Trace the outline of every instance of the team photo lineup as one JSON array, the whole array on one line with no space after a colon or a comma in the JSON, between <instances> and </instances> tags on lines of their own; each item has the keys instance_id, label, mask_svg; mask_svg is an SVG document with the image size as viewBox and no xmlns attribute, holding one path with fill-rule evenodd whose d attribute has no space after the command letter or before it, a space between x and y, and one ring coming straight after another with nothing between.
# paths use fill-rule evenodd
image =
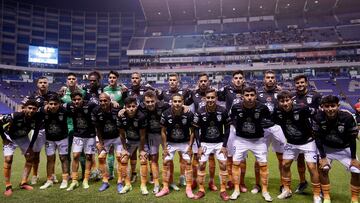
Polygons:
<instances>
[{"instance_id":1,"label":"team photo lineup","mask_svg":"<svg viewBox=\"0 0 360 203\"><path fill-rule=\"evenodd\" d=\"M103 181L97 191L102 192L110 187L109 181L114 179L117 193L122 194L134 192L132 184L140 179L140 195L153 195L159 199L185 186L185 197L196 200L203 198L206 192L217 193L219 197L216 201L241 200L241 193L249 192L261 195L264 201L271 202L274 195L278 199L286 199L295 194L302 194L308 186L312 192L306 196L307 201L331 203L329 172L332 168L332 162L336 160L350 173L349 194L352 203L358 202L360 187L360 163L355 155L358 133L357 119L350 112L340 109L339 97L334 95L322 95L311 89L307 75L298 75L293 78L294 90L289 90L277 84L275 71L269 70L264 72L263 85L259 87L248 85L242 70L232 72L232 78L229 84L219 89L212 88L209 76L205 73L198 73L195 90L180 87L181 77L175 73L168 73L168 89L156 89L142 81L140 72L131 73L131 86L127 87L120 82L121 78L118 72L112 71L105 75L109 84L101 85L103 75L96 71L89 72L86 84L78 84L76 73L67 73L66 84L57 92L50 91L47 76L40 77L35 81L37 89L23 100L21 111L2 115L0 121L0 132L3 144L5 190L3 195L9 197L13 195L14 185L11 181L12 165L15 149L21 149L24 165L19 189L32 190L36 187L44 191L60 181L59 192L87 189L93 185L88 181L94 177ZM268 188L269 176L268 153L276 153L278 172L278 194L270 194ZM250 152L256 159L254 164L255 180L253 188L247 188L245 181L246 161ZM43 148L46 155L46 183L40 183L38 174L40 155ZM174 177L174 158L177 153L179 157L180 177ZM292 176L299 176L299 183L295 189L291 187ZM55 170L56 155L61 163L61 172ZM291 167L294 160L298 174L291 174ZM56 175L61 173L62 179L57 181ZM139 161L139 171L135 168ZM306 180L305 173L311 178ZM206 184L206 176L210 177ZM354 108L360 107L357 103ZM217 183L216 176L220 177Z\"/></svg>"}]
</instances>

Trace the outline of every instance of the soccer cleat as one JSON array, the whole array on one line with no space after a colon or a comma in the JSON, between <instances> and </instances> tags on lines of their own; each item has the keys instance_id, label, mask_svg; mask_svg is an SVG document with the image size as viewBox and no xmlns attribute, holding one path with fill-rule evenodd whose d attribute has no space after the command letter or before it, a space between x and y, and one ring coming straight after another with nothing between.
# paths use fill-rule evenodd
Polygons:
<instances>
[{"instance_id":1,"label":"soccer cleat","mask_svg":"<svg viewBox=\"0 0 360 203\"><path fill-rule=\"evenodd\" d=\"M99 169L96 169L91 171L90 180L92 180L96 181L100 180L99 176L101 176L101 173ZM110 176L109 179L110 181Z\"/></svg>"},{"instance_id":2,"label":"soccer cleat","mask_svg":"<svg viewBox=\"0 0 360 203\"><path fill-rule=\"evenodd\" d=\"M331 203L331 200L329 199L325 199L324 198L323 203Z\"/></svg>"},{"instance_id":3,"label":"soccer cleat","mask_svg":"<svg viewBox=\"0 0 360 203\"><path fill-rule=\"evenodd\" d=\"M217 191L218 189L214 182L215 181L209 181L208 186L211 192L212 191Z\"/></svg>"},{"instance_id":4,"label":"soccer cleat","mask_svg":"<svg viewBox=\"0 0 360 203\"><path fill-rule=\"evenodd\" d=\"M153 189L153 193L156 194L160 191L160 186L159 185L155 185Z\"/></svg>"},{"instance_id":5,"label":"soccer cleat","mask_svg":"<svg viewBox=\"0 0 360 203\"><path fill-rule=\"evenodd\" d=\"M205 192L201 191L199 191L194 195L194 199L197 200L203 198L205 196Z\"/></svg>"},{"instance_id":6,"label":"soccer cleat","mask_svg":"<svg viewBox=\"0 0 360 203\"><path fill-rule=\"evenodd\" d=\"M194 179L191 186L192 190L193 190L197 188L197 181L195 180Z\"/></svg>"},{"instance_id":7,"label":"soccer cleat","mask_svg":"<svg viewBox=\"0 0 360 203\"><path fill-rule=\"evenodd\" d=\"M154 196L159 197L161 197L166 195L170 193L169 189L168 188L164 188Z\"/></svg>"},{"instance_id":8,"label":"soccer cleat","mask_svg":"<svg viewBox=\"0 0 360 203\"><path fill-rule=\"evenodd\" d=\"M57 179L56 175L54 174L53 173L52 178L53 183L58 183L59 181Z\"/></svg>"},{"instance_id":9,"label":"soccer cleat","mask_svg":"<svg viewBox=\"0 0 360 203\"><path fill-rule=\"evenodd\" d=\"M222 191L224 192L220 192L220 196L223 201L228 201L230 198L228 194L227 195L226 191Z\"/></svg>"},{"instance_id":10,"label":"soccer cleat","mask_svg":"<svg viewBox=\"0 0 360 203\"><path fill-rule=\"evenodd\" d=\"M279 199L283 199L290 198L292 195L291 191L286 190L284 189L281 194L276 197Z\"/></svg>"},{"instance_id":11,"label":"soccer cleat","mask_svg":"<svg viewBox=\"0 0 360 203\"><path fill-rule=\"evenodd\" d=\"M20 189L29 190L27 191L33 190L33 187L26 183L24 183L20 185Z\"/></svg>"},{"instance_id":12,"label":"soccer cleat","mask_svg":"<svg viewBox=\"0 0 360 203\"><path fill-rule=\"evenodd\" d=\"M169 185L170 188L175 191L179 191L181 189L174 183L173 183Z\"/></svg>"},{"instance_id":13,"label":"soccer cleat","mask_svg":"<svg viewBox=\"0 0 360 203\"><path fill-rule=\"evenodd\" d=\"M61 182L60 189L64 189L68 187L68 181L64 180Z\"/></svg>"},{"instance_id":14,"label":"soccer cleat","mask_svg":"<svg viewBox=\"0 0 360 203\"><path fill-rule=\"evenodd\" d=\"M234 191L232 195L230 197L231 200L235 200L240 196L240 192L238 191Z\"/></svg>"},{"instance_id":15,"label":"soccer cleat","mask_svg":"<svg viewBox=\"0 0 360 203\"><path fill-rule=\"evenodd\" d=\"M262 196L265 200L265 201L269 202L272 202L273 200L269 193L270 192L264 192L263 191Z\"/></svg>"},{"instance_id":16,"label":"soccer cleat","mask_svg":"<svg viewBox=\"0 0 360 203\"><path fill-rule=\"evenodd\" d=\"M193 193L191 189L186 189L186 196L190 199L194 199L195 195Z\"/></svg>"},{"instance_id":17,"label":"soccer cleat","mask_svg":"<svg viewBox=\"0 0 360 203\"><path fill-rule=\"evenodd\" d=\"M179 179L180 186L186 186L186 179L184 175L181 175Z\"/></svg>"},{"instance_id":18,"label":"soccer cleat","mask_svg":"<svg viewBox=\"0 0 360 203\"><path fill-rule=\"evenodd\" d=\"M39 176L32 176L31 181L30 180L31 185L33 185L37 184L38 180L39 180Z\"/></svg>"},{"instance_id":19,"label":"soccer cleat","mask_svg":"<svg viewBox=\"0 0 360 203\"><path fill-rule=\"evenodd\" d=\"M131 176L131 183L132 183L136 182L137 178L137 173L133 173Z\"/></svg>"},{"instance_id":20,"label":"soccer cleat","mask_svg":"<svg viewBox=\"0 0 360 203\"><path fill-rule=\"evenodd\" d=\"M88 189L89 187L88 181L85 181L85 179L82 183L83 190L84 189Z\"/></svg>"},{"instance_id":21,"label":"soccer cleat","mask_svg":"<svg viewBox=\"0 0 360 203\"><path fill-rule=\"evenodd\" d=\"M110 184L107 182L103 182L101 186L98 190L100 192L102 192L106 190L110 187Z\"/></svg>"},{"instance_id":22,"label":"soccer cleat","mask_svg":"<svg viewBox=\"0 0 360 203\"><path fill-rule=\"evenodd\" d=\"M284 189L284 186L282 185L280 185L279 190L280 193L282 193Z\"/></svg>"},{"instance_id":23,"label":"soccer cleat","mask_svg":"<svg viewBox=\"0 0 360 203\"><path fill-rule=\"evenodd\" d=\"M320 196L315 197L313 199L313 203L322 203L322 200Z\"/></svg>"},{"instance_id":24,"label":"soccer cleat","mask_svg":"<svg viewBox=\"0 0 360 203\"><path fill-rule=\"evenodd\" d=\"M121 192L123 188L123 184L121 183L117 183L117 190L119 194Z\"/></svg>"},{"instance_id":25,"label":"soccer cleat","mask_svg":"<svg viewBox=\"0 0 360 203\"><path fill-rule=\"evenodd\" d=\"M43 190L53 186L53 181L51 180L47 180L44 185L41 186L40 189Z\"/></svg>"},{"instance_id":26,"label":"soccer cleat","mask_svg":"<svg viewBox=\"0 0 360 203\"><path fill-rule=\"evenodd\" d=\"M304 191L308 186L308 182L306 181L303 183L299 183L299 185L298 185L296 190L295 193L300 193L298 194L304 193Z\"/></svg>"},{"instance_id":27,"label":"soccer cleat","mask_svg":"<svg viewBox=\"0 0 360 203\"><path fill-rule=\"evenodd\" d=\"M247 188L245 184L240 184L240 192L245 193L247 192Z\"/></svg>"},{"instance_id":28,"label":"soccer cleat","mask_svg":"<svg viewBox=\"0 0 360 203\"><path fill-rule=\"evenodd\" d=\"M257 184L256 184L251 191L252 194L256 194L260 192L261 188L261 186Z\"/></svg>"},{"instance_id":29,"label":"soccer cleat","mask_svg":"<svg viewBox=\"0 0 360 203\"><path fill-rule=\"evenodd\" d=\"M132 190L132 186L130 185L125 185L121 191L120 190L120 194L124 194Z\"/></svg>"},{"instance_id":30,"label":"soccer cleat","mask_svg":"<svg viewBox=\"0 0 360 203\"><path fill-rule=\"evenodd\" d=\"M68 188L67 187L67 191L72 191L79 186L79 185L78 181L72 181L72 182Z\"/></svg>"},{"instance_id":31,"label":"soccer cleat","mask_svg":"<svg viewBox=\"0 0 360 203\"><path fill-rule=\"evenodd\" d=\"M360 203L357 201L351 201L351 203Z\"/></svg>"},{"instance_id":32,"label":"soccer cleat","mask_svg":"<svg viewBox=\"0 0 360 203\"><path fill-rule=\"evenodd\" d=\"M13 191L12 190L12 186L10 185L11 186L7 186L5 192L4 191L4 196L8 197L12 195Z\"/></svg>"},{"instance_id":33,"label":"soccer cleat","mask_svg":"<svg viewBox=\"0 0 360 203\"><path fill-rule=\"evenodd\" d=\"M140 186L141 194L144 195L148 195L149 194L148 190L146 186Z\"/></svg>"},{"instance_id":34,"label":"soccer cleat","mask_svg":"<svg viewBox=\"0 0 360 203\"><path fill-rule=\"evenodd\" d=\"M233 185L232 181L228 181L227 184L226 189L232 190L233 188L234 190L234 183Z\"/></svg>"}]
</instances>

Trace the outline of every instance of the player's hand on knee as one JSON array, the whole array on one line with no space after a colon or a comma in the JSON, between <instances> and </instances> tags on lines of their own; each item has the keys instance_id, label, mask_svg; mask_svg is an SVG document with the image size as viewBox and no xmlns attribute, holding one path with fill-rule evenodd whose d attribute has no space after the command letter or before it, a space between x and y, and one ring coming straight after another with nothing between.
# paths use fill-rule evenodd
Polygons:
<instances>
[{"instance_id":1,"label":"player's hand on knee","mask_svg":"<svg viewBox=\"0 0 360 203\"><path fill-rule=\"evenodd\" d=\"M360 162L356 159L352 159L350 164L350 168L351 166L355 167L360 170Z\"/></svg>"},{"instance_id":2,"label":"player's hand on knee","mask_svg":"<svg viewBox=\"0 0 360 203\"><path fill-rule=\"evenodd\" d=\"M204 153L203 147L199 147L201 148L198 148L198 153L197 154L199 160L201 157Z\"/></svg>"},{"instance_id":3,"label":"player's hand on knee","mask_svg":"<svg viewBox=\"0 0 360 203\"><path fill-rule=\"evenodd\" d=\"M226 147L222 147L219 153L221 154L225 154L224 155L226 158L228 154L227 148Z\"/></svg>"},{"instance_id":4,"label":"player's hand on knee","mask_svg":"<svg viewBox=\"0 0 360 203\"><path fill-rule=\"evenodd\" d=\"M164 159L166 156L170 156L170 154L168 150L166 149L164 149L163 151L163 155Z\"/></svg>"},{"instance_id":5,"label":"player's hand on knee","mask_svg":"<svg viewBox=\"0 0 360 203\"><path fill-rule=\"evenodd\" d=\"M328 158L321 158L319 161L319 167L320 169L325 171L330 169L331 167L327 159Z\"/></svg>"},{"instance_id":6,"label":"player's hand on knee","mask_svg":"<svg viewBox=\"0 0 360 203\"><path fill-rule=\"evenodd\" d=\"M192 148L190 145L185 153L186 154L187 154L191 157L193 152L192 149Z\"/></svg>"}]
</instances>

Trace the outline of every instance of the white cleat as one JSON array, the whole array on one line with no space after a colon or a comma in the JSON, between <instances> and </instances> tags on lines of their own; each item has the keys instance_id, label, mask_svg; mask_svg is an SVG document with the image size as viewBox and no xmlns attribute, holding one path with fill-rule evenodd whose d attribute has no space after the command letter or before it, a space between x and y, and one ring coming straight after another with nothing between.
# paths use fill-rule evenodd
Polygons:
<instances>
[{"instance_id":1,"label":"white cleat","mask_svg":"<svg viewBox=\"0 0 360 203\"><path fill-rule=\"evenodd\" d=\"M64 180L61 182L60 189L66 189L68 186L68 181Z\"/></svg>"},{"instance_id":2,"label":"white cleat","mask_svg":"<svg viewBox=\"0 0 360 203\"><path fill-rule=\"evenodd\" d=\"M240 195L240 191L234 191L232 195L230 197L231 200L236 200Z\"/></svg>"},{"instance_id":3,"label":"white cleat","mask_svg":"<svg viewBox=\"0 0 360 203\"><path fill-rule=\"evenodd\" d=\"M274 199L270 196L269 192L263 192L262 195L265 200L265 201L270 202L274 201L272 200Z\"/></svg>"},{"instance_id":4,"label":"white cleat","mask_svg":"<svg viewBox=\"0 0 360 203\"><path fill-rule=\"evenodd\" d=\"M37 184L38 180L39 180L39 176L32 176L31 181L31 185L33 185Z\"/></svg>"},{"instance_id":5,"label":"white cleat","mask_svg":"<svg viewBox=\"0 0 360 203\"><path fill-rule=\"evenodd\" d=\"M320 196L315 197L313 199L313 203L322 203L322 200Z\"/></svg>"},{"instance_id":6,"label":"white cleat","mask_svg":"<svg viewBox=\"0 0 360 203\"><path fill-rule=\"evenodd\" d=\"M276 197L279 199L286 199L291 197L292 195L291 191L290 191L283 189L282 193Z\"/></svg>"},{"instance_id":7,"label":"white cleat","mask_svg":"<svg viewBox=\"0 0 360 203\"><path fill-rule=\"evenodd\" d=\"M40 189L43 190L53 186L53 181L51 180L47 180L44 185L41 186Z\"/></svg>"}]
</instances>

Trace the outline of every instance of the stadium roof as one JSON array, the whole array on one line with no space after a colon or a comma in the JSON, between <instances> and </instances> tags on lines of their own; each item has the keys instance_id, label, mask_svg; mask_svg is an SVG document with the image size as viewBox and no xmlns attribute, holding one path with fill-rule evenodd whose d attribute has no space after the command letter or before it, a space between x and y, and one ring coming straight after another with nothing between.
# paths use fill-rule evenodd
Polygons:
<instances>
[{"instance_id":1,"label":"stadium roof","mask_svg":"<svg viewBox=\"0 0 360 203\"><path fill-rule=\"evenodd\" d=\"M306 16L327 15L334 13L360 12L360 1L356 0L139 0L145 17L148 22L190 21L199 20L204 20L224 18L236 18L256 16L270 16L274 15L280 17L298 17L306 15Z\"/></svg>"}]
</instances>

